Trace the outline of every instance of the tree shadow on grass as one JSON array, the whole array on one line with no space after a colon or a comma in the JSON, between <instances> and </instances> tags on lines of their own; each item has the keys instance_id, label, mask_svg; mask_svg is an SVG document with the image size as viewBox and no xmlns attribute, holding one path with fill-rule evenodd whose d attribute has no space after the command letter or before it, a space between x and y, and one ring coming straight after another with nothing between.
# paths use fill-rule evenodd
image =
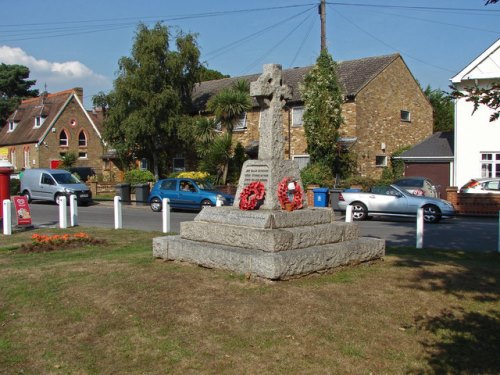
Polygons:
<instances>
[{"instance_id":1,"label":"tree shadow on grass","mask_svg":"<svg viewBox=\"0 0 500 375\"><path fill-rule=\"evenodd\" d=\"M433 334L434 338L422 343L425 348L427 360L434 373L448 373L481 374L500 373L500 362L498 358L500 351L500 313L497 309L485 312L467 311L460 307L452 307L443 310L436 316L414 316L415 327ZM495 253L471 253L455 251L402 248L388 249L387 253L396 257L395 266L408 268L412 270L405 282L407 288L433 292L443 292L461 299L474 300L489 307L500 299L500 289L498 282L500 271L500 255Z\"/></svg>"},{"instance_id":2,"label":"tree shadow on grass","mask_svg":"<svg viewBox=\"0 0 500 375\"><path fill-rule=\"evenodd\" d=\"M492 374L500 373L500 362L498 358L500 351L500 315L498 311L490 311L486 314L474 312L453 311L446 309L438 316L426 318L417 322L418 329L426 330L437 336L439 341L423 342L426 352L427 361L435 373Z\"/></svg>"}]
</instances>

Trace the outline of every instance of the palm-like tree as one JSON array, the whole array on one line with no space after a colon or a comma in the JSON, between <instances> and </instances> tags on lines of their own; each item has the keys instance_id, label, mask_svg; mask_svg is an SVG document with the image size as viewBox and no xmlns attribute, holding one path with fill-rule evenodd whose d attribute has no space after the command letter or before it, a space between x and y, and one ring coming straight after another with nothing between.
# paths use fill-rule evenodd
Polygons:
<instances>
[{"instance_id":1,"label":"palm-like tree","mask_svg":"<svg viewBox=\"0 0 500 375\"><path fill-rule=\"evenodd\" d=\"M252 108L252 101L249 92L249 86L247 82L243 81L237 81L232 87L221 91L209 100L207 107L215 116L216 123L220 123L231 140L234 127L238 122L243 114ZM224 165L224 169L222 177L222 183L225 184L227 179L229 159L227 159ZM226 154L231 156L231 142L225 143L228 147Z\"/></svg>"}]
</instances>

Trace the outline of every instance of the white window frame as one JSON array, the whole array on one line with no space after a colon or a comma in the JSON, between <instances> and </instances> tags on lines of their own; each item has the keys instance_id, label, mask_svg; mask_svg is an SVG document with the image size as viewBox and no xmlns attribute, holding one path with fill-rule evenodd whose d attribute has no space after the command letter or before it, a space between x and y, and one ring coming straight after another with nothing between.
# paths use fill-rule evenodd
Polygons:
<instances>
[{"instance_id":1,"label":"white window frame","mask_svg":"<svg viewBox=\"0 0 500 375\"><path fill-rule=\"evenodd\" d=\"M40 116L36 116L35 119L34 128L40 128L43 124L45 120L45 117Z\"/></svg>"},{"instance_id":2,"label":"white window frame","mask_svg":"<svg viewBox=\"0 0 500 375\"><path fill-rule=\"evenodd\" d=\"M172 167L174 172L175 172L185 171L185 158L181 157L176 157L172 159ZM178 160L183 160L183 167L181 168L176 168L175 165L175 161Z\"/></svg>"},{"instance_id":3,"label":"white window frame","mask_svg":"<svg viewBox=\"0 0 500 375\"><path fill-rule=\"evenodd\" d=\"M69 143L69 136L68 132L64 129L60 132L58 139L60 148L61 147L68 147ZM61 141L65 141L61 137L64 132L65 136L66 134L65 144Z\"/></svg>"},{"instance_id":4,"label":"white window frame","mask_svg":"<svg viewBox=\"0 0 500 375\"><path fill-rule=\"evenodd\" d=\"M292 160L296 160L299 167L299 170L301 170L307 166L310 162L310 155L306 154L301 154L303 155L294 155L292 156ZM297 161L297 159L299 160L303 160L307 159L307 163L305 163Z\"/></svg>"},{"instance_id":5,"label":"white window frame","mask_svg":"<svg viewBox=\"0 0 500 375\"><path fill-rule=\"evenodd\" d=\"M78 135L78 143L79 147L87 147L87 137L86 133L82 130L81 130ZM84 140L84 144L82 144L80 143L81 139L82 138L80 138L83 133Z\"/></svg>"},{"instance_id":6,"label":"white window frame","mask_svg":"<svg viewBox=\"0 0 500 375\"><path fill-rule=\"evenodd\" d=\"M16 128L18 124L18 122L13 121L9 121L8 126L8 132L13 132Z\"/></svg>"},{"instance_id":7,"label":"white window frame","mask_svg":"<svg viewBox=\"0 0 500 375\"><path fill-rule=\"evenodd\" d=\"M24 152L24 168L30 168L30 151L29 147L27 148L25 148L23 154Z\"/></svg>"},{"instance_id":8,"label":"white window frame","mask_svg":"<svg viewBox=\"0 0 500 375\"><path fill-rule=\"evenodd\" d=\"M292 107L292 127L302 127L303 125L303 120L304 106L295 106L297 107Z\"/></svg>"},{"instance_id":9,"label":"white window frame","mask_svg":"<svg viewBox=\"0 0 500 375\"><path fill-rule=\"evenodd\" d=\"M79 151L78 155L78 159L88 159L88 155L87 152L81 151Z\"/></svg>"},{"instance_id":10,"label":"white window frame","mask_svg":"<svg viewBox=\"0 0 500 375\"><path fill-rule=\"evenodd\" d=\"M387 167L387 159L388 159L386 155L376 155L375 160L375 166L378 167Z\"/></svg>"},{"instance_id":11,"label":"white window frame","mask_svg":"<svg viewBox=\"0 0 500 375\"><path fill-rule=\"evenodd\" d=\"M245 111L240 117L237 123L234 125L233 130L234 131L245 131L247 128L247 114Z\"/></svg>"},{"instance_id":12,"label":"white window frame","mask_svg":"<svg viewBox=\"0 0 500 375\"><path fill-rule=\"evenodd\" d=\"M481 177L487 177L485 178L491 177L496 178L500 177L500 150L495 152L480 152Z\"/></svg>"},{"instance_id":13,"label":"white window frame","mask_svg":"<svg viewBox=\"0 0 500 375\"><path fill-rule=\"evenodd\" d=\"M411 122L411 112L407 110L401 110L400 113L400 117L401 121L406 122Z\"/></svg>"}]
</instances>

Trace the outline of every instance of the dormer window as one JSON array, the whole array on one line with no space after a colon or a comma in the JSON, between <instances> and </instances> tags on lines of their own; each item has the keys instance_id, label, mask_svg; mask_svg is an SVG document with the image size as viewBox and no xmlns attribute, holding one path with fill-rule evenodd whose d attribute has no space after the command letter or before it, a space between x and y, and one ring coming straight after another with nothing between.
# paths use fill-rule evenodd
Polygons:
<instances>
[{"instance_id":1,"label":"dormer window","mask_svg":"<svg viewBox=\"0 0 500 375\"><path fill-rule=\"evenodd\" d=\"M8 124L8 132L10 132L14 131L18 124L18 123L13 121L9 121Z\"/></svg>"},{"instance_id":2,"label":"dormer window","mask_svg":"<svg viewBox=\"0 0 500 375\"><path fill-rule=\"evenodd\" d=\"M35 126L33 127L38 128L44 123L45 118L41 116L36 116L35 119Z\"/></svg>"}]
</instances>

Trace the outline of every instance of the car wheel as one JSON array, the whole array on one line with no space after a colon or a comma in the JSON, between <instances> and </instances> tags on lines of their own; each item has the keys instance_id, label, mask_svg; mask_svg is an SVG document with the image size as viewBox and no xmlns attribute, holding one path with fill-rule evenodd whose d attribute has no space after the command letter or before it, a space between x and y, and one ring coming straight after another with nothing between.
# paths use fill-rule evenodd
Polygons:
<instances>
[{"instance_id":1,"label":"car wheel","mask_svg":"<svg viewBox=\"0 0 500 375\"><path fill-rule=\"evenodd\" d=\"M437 206L430 204L428 205L423 206L423 210L424 222L429 223L436 223L440 221L441 219L441 212L440 210Z\"/></svg>"},{"instance_id":2,"label":"car wheel","mask_svg":"<svg viewBox=\"0 0 500 375\"><path fill-rule=\"evenodd\" d=\"M213 205L211 201L207 199L204 199L201 203L201 208L206 207L212 207Z\"/></svg>"},{"instance_id":3,"label":"car wheel","mask_svg":"<svg viewBox=\"0 0 500 375\"><path fill-rule=\"evenodd\" d=\"M162 203L160 199L158 198L153 198L150 203L150 206L153 212L161 212L162 210Z\"/></svg>"},{"instance_id":4,"label":"car wheel","mask_svg":"<svg viewBox=\"0 0 500 375\"><path fill-rule=\"evenodd\" d=\"M58 205L59 205L60 198L64 195L58 194L56 194L54 198L54 202ZM69 204L69 200L67 197L66 200L67 205Z\"/></svg>"},{"instance_id":5,"label":"car wheel","mask_svg":"<svg viewBox=\"0 0 500 375\"><path fill-rule=\"evenodd\" d=\"M32 201L30 194L26 189L25 191L23 191L21 195L25 196L28 202L29 203L33 202Z\"/></svg>"},{"instance_id":6,"label":"car wheel","mask_svg":"<svg viewBox=\"0 0 500 375\"><path fill-rule=\"evenodd\" d=\"M367 208L363 203L359 202L354 202L351 204L352 208L352 215L353 219L359 221L364 220L368 217L368 213Z\"/></svg>"}]
</instances>

